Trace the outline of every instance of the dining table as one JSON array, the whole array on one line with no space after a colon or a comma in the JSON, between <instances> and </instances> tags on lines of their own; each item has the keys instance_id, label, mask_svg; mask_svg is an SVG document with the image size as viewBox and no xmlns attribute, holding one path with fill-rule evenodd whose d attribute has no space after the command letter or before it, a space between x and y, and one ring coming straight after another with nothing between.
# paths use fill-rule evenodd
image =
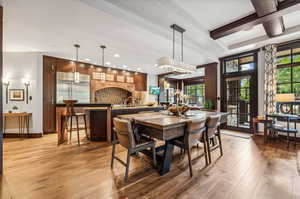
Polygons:
<instances>
[{"instance_id":1,"label":"dining table","mask_svg":"<svg viewBox=\"0 0 300 199\"><path fill-rule=\"evenodd\" d=\"M218 112L198 111L189 111L189 113L185 115L177 116L172 115L166 111L161 112L156 112L144 113L121 115L117 116L121 119L131 120L135 124L135 128L144 135L164 141L164 145L156 147L156 154L158 165L160 175L166 175L170 170L172 162L174 146L173 140L184 135L185 127L188 122L195 119L202 119L206 120L209 116L213 116L217 115L221 117L222 115L227 113ZM145 154L150 156L152 154L148 151L144 151Z\"/></svg>"}]
</instances>

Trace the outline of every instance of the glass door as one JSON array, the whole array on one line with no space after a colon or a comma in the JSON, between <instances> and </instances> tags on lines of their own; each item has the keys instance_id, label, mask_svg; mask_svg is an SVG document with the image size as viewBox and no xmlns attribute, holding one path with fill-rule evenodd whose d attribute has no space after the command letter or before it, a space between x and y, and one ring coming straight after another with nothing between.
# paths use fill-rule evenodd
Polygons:
<instances>
[{"instance_id":1,"label":"glass door","mask_svg":"<svg viewBox=\"0 0 300 199\"><path fill-rule=\"evenodd\" d=\"M232 127L250 129L251 112L249 111L251 110L250 97L251 92L250 91L250 85L251 77L249 76L243 76L245 77L227 78L226 81L226 104L227 110L230 114L228 117L227 127Z\"/></svg>"},{"instance_id":2,"label":"glass door","mask_svg":"<svg viewBox=\"0 0 300 199\"><path fill-rule=\"evenodd\" d=\"M257 63L257 50L244 53L227 57L221 59L220 73L221 71L221 111L230 113L226 127L229 129L247 132L252 132L253 128L252 118L256 117L258 114L258 96Z\"/></svg>"}]
</instances>

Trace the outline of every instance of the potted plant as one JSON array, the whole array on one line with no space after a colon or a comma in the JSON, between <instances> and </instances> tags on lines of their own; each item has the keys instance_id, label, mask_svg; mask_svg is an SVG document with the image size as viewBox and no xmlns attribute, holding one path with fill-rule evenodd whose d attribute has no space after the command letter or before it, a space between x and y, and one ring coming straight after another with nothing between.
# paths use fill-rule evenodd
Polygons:
<instances>
[{"instance_id":1,"label":"potted plant","mask_svg":"<svg viewBox=\"0 0 300 199\"><path fill-rule=\"evenodd\" d=\"M214 109L214 105L212 101L208 99L206 101L205 99L204 105L204 109L213 110Z\"/></svg>"}]
</instances>

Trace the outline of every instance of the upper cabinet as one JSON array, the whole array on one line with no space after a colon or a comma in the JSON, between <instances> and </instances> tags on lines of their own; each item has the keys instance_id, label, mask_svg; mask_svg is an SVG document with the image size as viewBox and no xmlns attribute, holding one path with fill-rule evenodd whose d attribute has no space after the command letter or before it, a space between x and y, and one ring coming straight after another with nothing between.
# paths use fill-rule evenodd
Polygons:
<instances>
[{"instance_id":1,"label":"upper cabinet","mask_svg":"<svg viewBox=\"0 0 300 199\"><path fill-rule=\"evenodd\" d=\"M134 77L135 90L138 91L147 91L147 74L141 73L137 73L139 74L135 74Z\"/></svg>"}]
</instances>

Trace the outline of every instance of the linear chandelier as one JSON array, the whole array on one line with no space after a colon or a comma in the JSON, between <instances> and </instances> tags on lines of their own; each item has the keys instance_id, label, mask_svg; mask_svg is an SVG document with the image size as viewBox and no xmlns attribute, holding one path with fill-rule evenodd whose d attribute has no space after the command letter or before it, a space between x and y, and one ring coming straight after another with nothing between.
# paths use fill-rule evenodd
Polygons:
<instances>
[{"instance_id":1,"label":"linear chandelier","mask_svg":"<svg viewBox=\"0 0 300 199\"><path fill-rule=\"evenodd\" d=\"M170 26L173 31L173 56L172 58L166 57L162 57L157 60L157 62L158 68L162 69L166 69L169 72L188 73L191 73L196 72L196 66L192 66L194 65L184 63L183 58L183 34L186 30L179 26L175 24L174 24ZM175 60L175 31L181 33L181 60Z\"/></svg>"}]
</instances>

